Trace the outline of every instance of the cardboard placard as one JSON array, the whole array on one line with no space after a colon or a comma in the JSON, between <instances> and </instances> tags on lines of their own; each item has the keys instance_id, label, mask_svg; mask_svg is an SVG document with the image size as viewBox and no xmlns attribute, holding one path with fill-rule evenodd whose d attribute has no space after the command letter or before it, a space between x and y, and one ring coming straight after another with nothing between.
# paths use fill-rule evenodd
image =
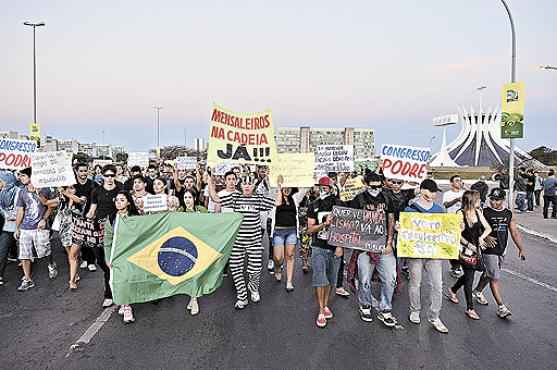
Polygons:
<instances>
[{"instance_id":1,"label":"cardboard placard","mask_svg":"<svg viewBox=\"0 0 557 370\"><path fill-rule=\"evenodd\" d=\"M381 150L382 167L384 176L389 179L398 179L400 180L419 183L427 178L427 166L431 153L431 149L423 147L416 147L400 145L384 145Z\"/></svg>"},{"instance_id":2,"label":"cardboard placard","mask_svg":"<svg viewBox=\"0 0 557 370\"><path fill-rule=\"evenodd\" d=\"M352 172L354 169L354 164L353 145L318 145L315 151L315 172L318 177L325 175L329 172Z\"/></svg>"},{"instance_id":3,"label":"cardboard placard","mask_svg":"<svg viewBox=\"0 0 557 370\"><path fill-rule=\"evenodd\" d=\"M176 164L176 168L180 170L196 170L197 166L197 158L195 157L177 157L175 162Z\"/></svg>"},{"instance_id":4,"label":"cardboard placard","mask_svg":"<svg viewBox=\"0 0 557 370\"><path fill-rule=\"evenodd\" d=\"M64 151L57 151L55 152L36 152L31 154L32 172L31 181L35 187L39 188L52 187L56 187L72 185L76 183L75 175L72 166L72 155Z\"/></svg>"},{"instance_id":5,"label":"cardboard placard","mask_svg":"<svg viewBox=\"0 0 557 370\"><path fill-rule=\"evenodd\" d=\"M397 244L397 257L419 258L434 259L458 259L462 219L460 215L456 214L428 214L416 212L401 212L400 217L400 226L398 231Z\"/></svg>"},{"instance_id":6,"label":"cardboard placard","mask_svg":"<svg viewBox=\"0 0 557 370\"><path fill-rule=\"evenodd\" d=\"M104 237L104 222L99 222L95 220L85 218L85 217L73 214L72 217L72 239L74 242L74 244L82 245L84 244L88 246L95 247L103 247Z\"/></svg>"},{"instance_id":7,"label":"cardboard placard","mask_svg":"<svg viewBox=\"0 0 557 370\"><path fill-rule=\"evenodd\" d=\"M138 166L142 168L147 168L149 165L149 153L147 152L129 152L128 155L127 164L128 168L130 168L134 166Z\"/></svg>"},{"instance_id":8,"label":"cardboard placard","mask_svg":"<svg viewBox=\"0 0 557 370\"><path fill-rule=\"evenodd\" d=\"M387 238L386 219L386 214L384 209L380 209L372 211L335 206L332 211L333 221L329 229L328 244L334 246L356 249L376 253L381 253L386 247Z\"/></svg>"},{"instance_id":9,"label":"cardboard placard","mask_svg":"<svg viewBox=\"0 0 557 370\"><path fill-rule=\"evenodd\" d=\"M360 177L354 178L348 178L340 192L340 199L345 202L353 200L365 187L365 185Z\"/></svg>"},{"instance_id":10,"label":"cardboard placard","mask_svg":"<svg viewBox=\"0 0 557 370\"><path fill-rule=\"evenodd\" d=\"M165 194L161 194L157 195L148 195L143 198L143 209L145 213L152 212L159 212L168 210L167 195Z\"/></svg>"},{"instance_id":11,"label":"cardboard placard","mask_svg":"<svg viewBox=\"0 0 557 370\"><path fill-rule=\"evenodd\" d=\"M14 139L0 138L0 169L22 169L31 167L31 154L37 151L37 144L35 141L27 140L18 140Z\"/></svg>"},{"instance_id":12,"label":"cardboard placard","mask_svg":"<svg viewBox=\"0 0 557 370\"><path fill-rule=\"evenodd\" d=\"M277 178L280 174L283 178L283 187L312 187L315 183L314 174L315 162L314 153L279 153L277 156L277 160L270 169L270 181L272 187L277 187Z\"/></svg>"}]
</instances>

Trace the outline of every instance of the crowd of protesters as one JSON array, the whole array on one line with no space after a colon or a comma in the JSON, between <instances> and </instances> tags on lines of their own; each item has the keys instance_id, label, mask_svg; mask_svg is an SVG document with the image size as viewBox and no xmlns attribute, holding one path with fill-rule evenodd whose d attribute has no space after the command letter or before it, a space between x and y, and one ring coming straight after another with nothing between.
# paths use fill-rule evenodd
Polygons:
<instances>
[{"instance_id":1,"label":"crowd of protesters","mask_svg":"<svg viewBox=\"0 0 557 370\"><path fill-rule=\"evenodd\" d=\"M463 287L466 304L465 314L472 320L481 319L473 304L489 304L482 292L489 283L497 304L497 315L504 319L512 314L502 299L500 276L510 234L523 260L525 253L513 212L505 207L505 188L488 189L481 184L466 191L459 175L450 179L451 186L437 204L439 188L435 180L427 179L419 184L408 184L396 179L389 179L377 172L329 174L318 179L314 187L307 189L281 187L282 179L278 178L278 188L271 188L266 166L235 166L223 175L215 175L201 165L194 170L177 169L169 162L158 165L152 164L145 168L110 164L93 168L85 163L75 163L76 184L55 189L38 189L33 186L32 167L15 172L0 171L0 213L1 217L0 252L0 285L5 285L4 272L8 261L21 264L22 276L17 289L24 292L35 287L32 271L33 263L43 257L47 259L50 280L58 277L58 269L53 259L52 246L60 245L68 256L68 290L79 289L80 270L96 271L97 265L104 274L104 294L101 307L113 306L110 282L110 268L103 245L92 245L72 237L72 228L77 219L85 218L105 227L104 245L110 246L115 216L130 217L145 214L144 203L146 196L167 194L168 212L188 212L199 213L238 212L244 216L225 273L230 272L236 292L235 309L242 310L249 304L261 302L260 287L264 258L268 256L267 270L289 293L295 291L294 280L297 254L301 257L303 273L310 273L316 301L316 326L323 328L334 316L330 301L331 293L346 298L356 295L358 313L363 322L372 322L374 316L388 327L395 327L399 321L392 313L393 295L400 294L404 280L408 280L409 307L408 320L418 326L421 322L421 288L423 274L430 285L425 291L431 303L425 315L433 328L442 333L449 332L440 317L443 297L459 305L458 291ZM459 258L451 262L451 275L458 280L443 292L443 259L397 258L397 233L400 212L441 213L459 213L463 219ZM382 213L387 236L386 248L380 254L331 246L328 242L328 233L332 220L331 210L338 205ZM551 202L555 219L555 177L552 170L544 181L521 170L517 176L526 180L524 198L532 209L543 191L545 218ZM349 177L361 177L365 186L353 200L342 202L339 195ZM126 323L135 321L132 305L121 305L119 311ZM194 316L200 312L198 297L191 297L186 309ZM473 288L475 271L481 271L479 283ZM379 293L373 294L374 280L379 280ZM522 211L522 195L519 191L517 203ZM264 238L268 239L269 251L264 251Z\"/></svg>"}]
</instances>

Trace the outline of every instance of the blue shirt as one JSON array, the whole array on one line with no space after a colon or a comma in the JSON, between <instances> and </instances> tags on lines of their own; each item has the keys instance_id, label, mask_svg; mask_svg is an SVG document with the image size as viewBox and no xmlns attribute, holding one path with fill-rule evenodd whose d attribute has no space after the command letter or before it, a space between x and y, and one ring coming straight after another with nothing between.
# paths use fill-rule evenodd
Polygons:
<instances>
[{"instance_id":1,"label":"blue shirt","mask_svg":"<svg viewBox=\"0 0 557 370\"><path fill-rule=\"evenodd\" d=\"M426 209L422 207L416 202L412 203L414 204L407 206L404 211L406 212L410 212L431 213L446 213L446 209L441 206L435 203L434 202L432 206L430 209Z\"/></svg>"},{"instance_id":2,"label":"blue shirt","mask_svg":"<svg viewBox=\"0 0 557 370\"><path fill-rule=\"evenodd\" d=\"M36 230L47 209L40 201L37 194L34 192L32 193L27 190L27 188L23 188L19 194L16 205L18 207L24 208L24 216L20 228L23 230ZM52 198L50 189L44 188L39 191L41 195L48 199Z\"/></svg>"},{"instance_id":3,"label":"blue shirt","mask_svg":"<svg viewBox=\"0 0 557 370\"><path fill-rule=\"evenodd\" d=\"M544 196L552 196L556 195L557 181L556 177L549 177L544 180L543 184L544 190Z\"/></svg>"}]
</instances>

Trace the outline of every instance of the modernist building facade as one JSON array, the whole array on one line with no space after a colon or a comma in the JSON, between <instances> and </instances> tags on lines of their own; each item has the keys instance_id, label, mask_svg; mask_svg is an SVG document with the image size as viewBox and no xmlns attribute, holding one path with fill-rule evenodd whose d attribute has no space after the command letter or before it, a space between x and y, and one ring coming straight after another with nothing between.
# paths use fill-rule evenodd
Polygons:
<instances>
[{"instance_id":1,"label":"modernist building facade","mask_svg":"<svg viewBox=\"0 0 557 370\"><path fill-rule=\"evenodd\" d=\"M372 158L375 152L374 139L374 133L373 129L365 128L320 128L300 127L298 128L281 128L277 129L276 139L277 149L279 153L294 153L313 152L318 145L354 145L354 159L363 159Z\"/></svg>"}]
</instances>

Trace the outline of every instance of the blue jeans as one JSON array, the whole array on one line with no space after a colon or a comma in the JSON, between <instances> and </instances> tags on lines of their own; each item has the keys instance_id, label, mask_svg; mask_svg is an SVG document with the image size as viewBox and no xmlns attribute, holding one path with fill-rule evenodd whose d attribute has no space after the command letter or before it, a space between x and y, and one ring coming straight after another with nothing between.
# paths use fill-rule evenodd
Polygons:
<instances>
[{"instance_id":1,"label":"blue jeans","mask_svg":"<svg viewBox=\"0 0 557 370\"><path fill-rule=\"evenodd\" d=\"M524 212L526 209L526 193L524 192L517 192L515 202L516 206L520 211Z\"/></svg>"},{"instance_id":2,"label":"blue jeans","mask_svg":"<svg viewBox=\"0 0 557 370\"><path fill-rule=\"evenodd\" d=\"M374 270L377 269L381 282L381 290L379 308L380 312L391 311L392 307L392 299L396 283L396 258L393 253L386 255L381 255L380 260L378 265L373 264L367 253L361 253L358 257L358 298L360 305L372 305L372 296L371 281Z\"/></svg>"}]
</instances>

